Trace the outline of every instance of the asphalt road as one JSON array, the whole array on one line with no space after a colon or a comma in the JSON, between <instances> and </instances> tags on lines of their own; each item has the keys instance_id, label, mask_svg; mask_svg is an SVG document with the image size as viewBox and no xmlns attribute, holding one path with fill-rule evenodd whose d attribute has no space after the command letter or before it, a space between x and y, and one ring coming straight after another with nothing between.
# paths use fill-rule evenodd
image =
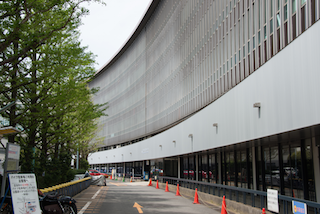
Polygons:
<instances>
[{"instance_id":1,"label":"asphalt road","mask_svg":"<svg viewBox=\"0 0 320 214\"><path fill-rule=\"evenodd\" d=\"M77 202L78 214L90 213L101 214L109 213L118 214L118 213L125 214L137 213L154 214L172 213L177 214L184 214L189 213L195 214L199 213L204 214L220 214L220 208L215 207L202 204L193 204L194 198L188 198L181 196L175 196L175 193L171 192L166 192L162 189L157 189L152 186L147 186L149 182L124 182L107 180L107 186L97 186L91 185L91 186L74 197Z\"/></svg>"}]
</instances>

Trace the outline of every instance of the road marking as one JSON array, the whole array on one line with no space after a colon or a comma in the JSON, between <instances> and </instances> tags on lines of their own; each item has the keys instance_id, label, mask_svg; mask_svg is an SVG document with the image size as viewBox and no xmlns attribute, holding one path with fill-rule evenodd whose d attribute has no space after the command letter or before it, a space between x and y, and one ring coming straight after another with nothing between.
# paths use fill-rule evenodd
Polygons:
<instances>
[{"instance_id":1,"label":"road marking","mask_svg":"<svg viewBox=\"0 0 320 214\"><path fill-rule=\"evenodd\" d=\"M87 202L85 206L80 210L81 211L77 213L79 214L83 214L90 205L92 202L93 201L88 201L90 202Z\"/></svg>"},{"instance_id":2,"label":"road marking","mask_svg":"<svg viewBox=\"0 0 320 214\"><path fill-rule=\"evenodd\" d=\"M100 193L101 189L99 189L91 199L95 199L99 193Z\"/></svg>"},{"instance_id":3,"label":"road marking","mask_svg":"<svg viewBox=\"0 0 320 214\"><path fill-rule=\"evenodd\" d=\"M126 184L116 183L110 182L111 185L120 186L128 186Z\"/></svg>"},{"instance_id":4,"label":"road marking","mask_svg":"<svg viewBox=\"0 0 320 214\"><path fill-rule=\"evenodd\" d=\"M132 206L136 208L137 208L137 209L139 213L143 213L142 209L140 208L144 208L142 206L135 202L136 203Z\"/></svg>"},{"instance_id":5,"label":"road marking","mask_svg":"<svg viewBox=\"0 0 320 214\"><path fill-rule=\"evenodd\" d=\"M77 213L79 214L83 214L90 205L92 202L93 201L88 201L90 202L87 202L83 208ZM100 192L101 190L100 188L94 195L91 199L95 199Z\"/></svg>"},{"instance_id":6,"label":"road marking","mask_svg":"<svg viewBox=\"0 0 320 214\"><path fill-rule=\"evenodd\" d=\"M148 183L146 182L133 182L131 183L125 183L126 185L139 186L148 186Z\"/></svg>"}]
</instances>

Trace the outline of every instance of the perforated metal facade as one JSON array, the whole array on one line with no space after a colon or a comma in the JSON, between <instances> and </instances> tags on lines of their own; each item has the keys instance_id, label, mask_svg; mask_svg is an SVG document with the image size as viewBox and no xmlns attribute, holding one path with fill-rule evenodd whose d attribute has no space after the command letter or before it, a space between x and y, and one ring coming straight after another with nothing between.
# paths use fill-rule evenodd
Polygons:
<instances>
[{"instance_id":1,"label":"perforated metal facade","mask_svg":"<svg viewBox=\"0 0 320 214\"><path fill-rule=\"evenodd\" d=\"M104 146L109 146L129 142L161 131L192 114L218 99L241 82L294 40L319 19L320 0L229 0L181 1L166 0L152 3L156 10L147 11L148 19L143 22L142 30L136 33L117 58L101 69L94 80L90 83L90 87L99 87L100 91L94 98L94 102L99 103L109 102L108 116L101 119L101 131L99 135L105 137Z\"/></svg>"}]
</instances>

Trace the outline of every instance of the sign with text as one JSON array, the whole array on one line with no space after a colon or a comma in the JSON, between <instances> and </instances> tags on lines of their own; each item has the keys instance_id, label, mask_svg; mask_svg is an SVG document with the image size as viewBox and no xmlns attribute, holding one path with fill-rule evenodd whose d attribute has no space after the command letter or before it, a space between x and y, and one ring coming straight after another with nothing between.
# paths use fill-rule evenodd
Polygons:
<instances>
[{"instance_id":1,"label":"sign with text","mask_svg":"<svg viewBox=\"0 0 320 214\"><path fill-rule=\"evenodd\" d=\"M15 144L8 143L8 158L11 159L19 160L20 154L20 146Z\"/></svg>"},{"instance_id":2,"label":"sign with text","mask_svg":"<svg viewBox=\"0 0 320 214\"><path fill-rule=\"evenodd\" d=\"M296 201L292 201L292 209L294 214L307 214L307 205L304 203Z\"/></svg>"},{"instance_id":3,"label":"sign with text","mask_svg":"<svg viewBox=\"0 0 320 214\"><path fill-rule=\"evenodd\" d=\"M7 153L5 170L8 171L17 171L19 166L20 150L20 146L15 144L9 143L7 143Z\"/></svg>"},{"instance_id":4,"label":"sign with text","mask_svg":"<svg viewBox=\"0 0 320 214\"><path fill-rule=\"evenodd\" d=\"M36 182L35 175L36 174L9 174L10 184L13 208L15 214L41 214L41 210L40 208Z\"/></svg>"},{"instance_id":5,"label":"sign with text","mask_svg":"<svg viewBox=\"0 0 320 214\"><path fill-rule=\"evenodd\" d=\"M271 189L267 189L267 206L269 211L273 211L274 212L279 213L279 209L278 196L278 190Z\"/></svg>"}]
</instances>

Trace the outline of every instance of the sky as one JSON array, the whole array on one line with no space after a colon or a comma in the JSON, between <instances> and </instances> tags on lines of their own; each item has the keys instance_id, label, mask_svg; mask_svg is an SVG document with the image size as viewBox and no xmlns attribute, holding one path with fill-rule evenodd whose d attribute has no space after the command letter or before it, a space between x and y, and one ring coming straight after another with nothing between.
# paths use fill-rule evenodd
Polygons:
<instances>
[{"instance_id":1,"label":"sky","mask_svg":"<svg viewBox=\"0 0 320 214\"><path fill-rule=\"evenodd\" d=\"M88 46L88 51L91 51L95 55L97 55L95 59L97 63L94 68L98 70L106 64L121 48L130 37L137 27L150 4L152 0L103 0L107 5L102 5L98 3L85 3L82 5L90 11L89 15L82 18L82 24L80 27L81 34L80 39L82 46Z\"/></svg>"}]
</instances>

